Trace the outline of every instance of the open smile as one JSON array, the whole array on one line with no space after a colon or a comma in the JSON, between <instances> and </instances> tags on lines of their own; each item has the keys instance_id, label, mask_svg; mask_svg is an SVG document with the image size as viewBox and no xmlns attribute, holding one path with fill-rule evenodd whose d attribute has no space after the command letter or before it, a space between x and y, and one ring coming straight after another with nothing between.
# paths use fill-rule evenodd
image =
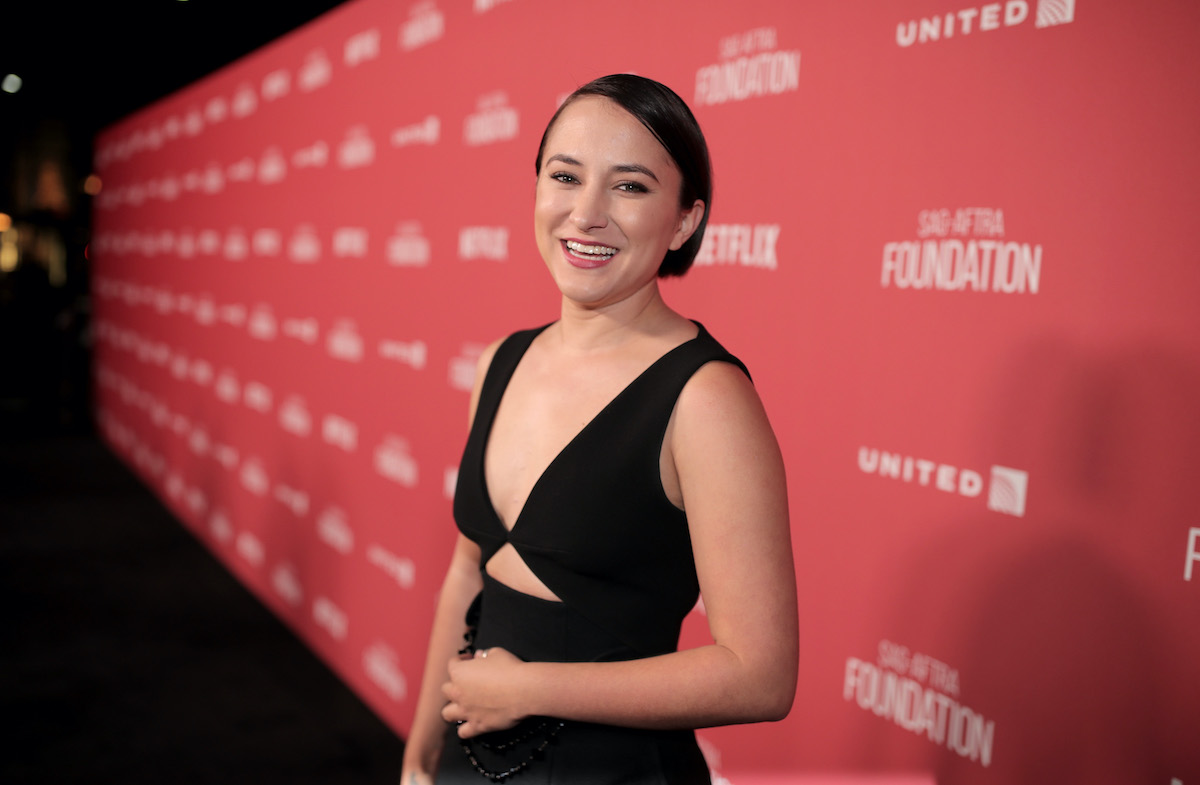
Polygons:
<instances>
[{"instance_id":1,"label":"open smile","mask_svg":"<svg viewBox=\"0 0 1200 785\"><path fill-rule=\"evenodd\" d=\"M600 266L612 259L614 255L618 253L618 249L604 245L586 244L573 240L566 240L562 241L567 251L568 260L577 266L588 267Z\"/></svg>"}]
</instances>

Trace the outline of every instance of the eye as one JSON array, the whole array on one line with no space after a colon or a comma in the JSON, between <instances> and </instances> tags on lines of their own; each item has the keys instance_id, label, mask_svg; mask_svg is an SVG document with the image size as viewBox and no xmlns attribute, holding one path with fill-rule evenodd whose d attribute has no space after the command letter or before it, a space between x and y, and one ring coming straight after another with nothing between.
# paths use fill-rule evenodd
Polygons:
<instances>
[{"instance_id":1,"label":"eye","mask_svg":"<svg viewBox=\"0 0 1200 785\"><path fill-rule=\"evenodd\" d=\"M647 187L641 183L636 181L625 181L617 184L617 189L628 193L648 193Z\"/></svg>"},{"instance_id":2,"label":"eye","mask_svg":"<svg viewBox=\"0 0 1200 785\"><path fill-rule=\"evenodd\" d=\"M551 179L555 180L562 183L577 183L578 181L572 174L565 172L557 172L550 175Z\"/></svg>"}]
</instances>

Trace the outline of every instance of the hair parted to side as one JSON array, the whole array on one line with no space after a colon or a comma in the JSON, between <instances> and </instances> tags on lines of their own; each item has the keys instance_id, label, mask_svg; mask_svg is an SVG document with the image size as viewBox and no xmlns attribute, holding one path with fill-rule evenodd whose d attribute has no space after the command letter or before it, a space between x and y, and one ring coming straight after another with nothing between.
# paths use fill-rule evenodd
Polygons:
<instances>
[{"instance_id":1,"label":"hair parted to side","mask_svg":"<svg viewBox=\"0 0 1200 785\"><path fill-rule=\"evenodd\" d=\"M692 265L701 245L711 209L712 191L711 167L707 145L698 123L686 103L671 89L654 80L630 74L615 74L598 78L580 87L564 100L547 125L538 148L535 171L539 176L547 138L562 111L577 99L584 96L600 96L612 100L643 124L668 152L681 173L680 205L687 210L699 198L705 205L704 213L695 231L679 249L668 251L658 271L658 277L683 276Z\"/></svg>"}]
</instances>

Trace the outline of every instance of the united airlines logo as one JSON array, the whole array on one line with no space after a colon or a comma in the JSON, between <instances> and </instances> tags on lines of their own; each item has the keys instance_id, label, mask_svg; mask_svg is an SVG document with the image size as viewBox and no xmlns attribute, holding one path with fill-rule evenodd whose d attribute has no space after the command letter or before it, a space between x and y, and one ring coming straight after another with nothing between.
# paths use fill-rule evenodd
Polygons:
<instances>
[{"instance_id":1,"label":"united airlines logo","mask_svg":"<svg viewBox=\"0 0 1200 785\"><path fill-rule=\"evenodd\" d=\"M1075 0L1039 0L1037 10L1035 26L1041 28L1073 22L1075 11Z\"/></svg>"},{"instance_id":2,"label":"united airlines logo","mask_svg":"<svg viewBox=\"0 0 1200 785\"><path fill-rule=\"evenodd\" d=\"M763 27L721 39L719 46L720 62L700 68L697 73L693 103L697 106L720 104L791 92L798 90L801 55L799 50L783 50L779 49L777 31L772 27Z\"/></svg>"},{"instance_id":3,"label":"united airlines logo","mask_svg":"<svg viewBox=\"0 0 1200 785\"><path fill-rule=\"evenodd\" d=\"M934 489L968 498L979 498L985 489L983 475L975 470L863 446L858 450L858 468L865 473ZM987 508L993 511L1019 517L1025 515L1028 486L1028 473L1022 470L996 465L991 468L987 494Z\"/></svg>"},{"instance_id":4,"label":"united airlines logo","mask_svg":"<svg viewBox=\"0 0 1200 785\"><path fill-rule=\"evenodd\" d=\"M440 138L441 121L436 115L429 115L424 120L395 129L390 136L390 142L393 147L404 147L416 144L433 145L437 144Z\"/></svg>"},{"instance_id":5,"label":"united airlines logo","mask_svg":"<svg viewBox=\"0 0 1200 785\"><path fill-rule=\"evenodd\" d=\"M901 48L949 39L959 36L968 36L976 32L986 32L1018 26L1028 21L1030 17L1030 3L1026 0L1008 0L1004 3L996 2L979 7L970 7L961 10L899 23L896 30L896 42ZM1035 27L1040 29L1073 22L1075 14L1075 0L1037 0Z\"/></svg>"},{"instance_id":6,"label":"united airlines logo","mask_svg":"<svg viewBox=\"0 0 1200 785\"><path fill-rule=\"evenodd\" d=\"M995 511L1019 517L1024 516L1028 481L1028 476L1026 472L1001 466L992 466L988 497L988 509Z\"/></svg>"}]
</instances>

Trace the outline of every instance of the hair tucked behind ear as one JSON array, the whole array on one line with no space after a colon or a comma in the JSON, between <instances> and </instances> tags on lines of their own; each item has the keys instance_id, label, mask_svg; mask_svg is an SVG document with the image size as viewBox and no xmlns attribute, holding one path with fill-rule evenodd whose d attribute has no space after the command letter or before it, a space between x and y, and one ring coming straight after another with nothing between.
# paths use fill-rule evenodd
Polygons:
<instances>
[{"instance_id":1,"label":"hair tucked behind ear","mask_svg":"<svg viewBox=\"0 0 1200 785\"><path fill-rule=\"evenodd\" d=\"M658 271L659 277L682 276L691 266L701 245L711 209L712 197L712 178L710 161L706 142L696 119L684 101L665 85L644 77L628 74L616 74L599 78L579 88L566 99L548 123L540 143L534 170L539 174L548 135L563 110L580 97L592 95L605 97L615 102L642 123L666 149L681 173L680 207L689 210L697 199L704 203L704 213L694 232L679 249L668 251Z\"/></svg>"}]
</instances>

